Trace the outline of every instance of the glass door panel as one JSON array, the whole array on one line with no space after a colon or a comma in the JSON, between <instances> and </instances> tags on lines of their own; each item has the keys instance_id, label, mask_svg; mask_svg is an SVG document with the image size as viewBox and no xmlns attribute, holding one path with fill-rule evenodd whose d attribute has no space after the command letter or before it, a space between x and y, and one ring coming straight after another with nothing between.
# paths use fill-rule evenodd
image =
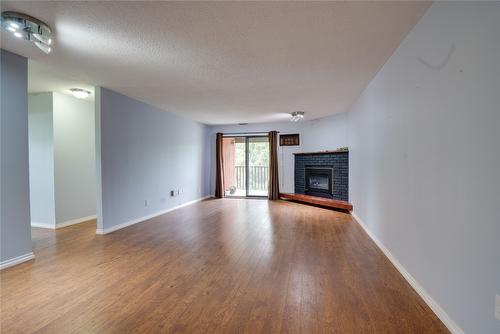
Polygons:
<instances>
[{"instance_id":1,"label":"glass door panel","mask_svg":"<svg viewBox=\"0 0 500 334\"><path fill-rule=\"evenodd\" d=\"M248 177L247 184L247 196L268 196L269 164L269 145L268 136L256 136L254 137L247 137L247 162L248 160L247 173Z\"/></svg>"},{"instance_id":2,"label":"glass door panel","mask_svg":"<svg viewBox=\"0 0 500 334\"><path fill-rule=\"evenodd\" d=\"M225 196L229 197L234 196L246 196L246 137L223 137L223 165Z\"/></svg>"}]
</instances>

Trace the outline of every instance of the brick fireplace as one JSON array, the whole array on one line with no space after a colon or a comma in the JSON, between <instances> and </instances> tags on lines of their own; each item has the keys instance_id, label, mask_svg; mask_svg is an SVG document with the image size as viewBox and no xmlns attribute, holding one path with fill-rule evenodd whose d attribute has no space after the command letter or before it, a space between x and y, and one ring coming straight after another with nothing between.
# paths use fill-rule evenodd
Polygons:
<instances>
[{"instance_id":1,"label":"brick fireplace","mask_svg":"<svg viewBox=\"0 0 500 334\"><path fill-rule=\"evenodd\" d=\"M295 193L315 196L345 201L348 201L348 169L349 165L348 156L348 151L326 151L322 152L295 153Z\"/></svg>"}]
</instances>

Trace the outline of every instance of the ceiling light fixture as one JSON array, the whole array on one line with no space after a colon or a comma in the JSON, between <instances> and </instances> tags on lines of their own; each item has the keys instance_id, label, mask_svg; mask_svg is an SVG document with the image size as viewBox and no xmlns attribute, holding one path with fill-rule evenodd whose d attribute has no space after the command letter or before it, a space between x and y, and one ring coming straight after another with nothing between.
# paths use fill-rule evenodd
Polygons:
<instances>
[{"instance_id":1,"label":"ceiling light fixture","mask_svg":"<svg viewBox=\"0 0 500 334\"><path fill-rule=\"evenodd\" d=\"M52 50L50 46L52 44L53 36L52 29L45 23L31 16L21 13L9 11L6 11L1 13L1 27L13 33L14 36L18 38L23 38L34 43L42 51L47 54Z\"/></svg>"},{"instance_id":2,"label":"ceiling light fixture","mask_svg":"<svg viewBox=\"0 0 500 334\"><path fill-rule=\"evenodd\" d=\"M52 43L52 39L48 36L35 33L36 34L32 34L32 38L33 37L38 41L42 43L47 45L51 45ZM35 39L34 42L36 42Z\"/></svg>"},{"instance_id":3,"label":"ceiling light fixture","mask_svg":"<svg viewBox=\"0 0 500 334\"><path fill-rule=\"evenodd\" d=\"M303 119L305 113L302 111L296 111L291 113L291 122L297 122Z\"/></svg>"},{"instance_id":4,"label":"ceiling light fixture","mask_svg":"<svg viewBox=\"0 0 500 334\"><path fill-rule=\"evenodd\" d=\"M70 91L72 92L73 96L80 99L84 99L88 97L91 93L90 91L78 88L71 88Z\"/></svg>"},{"instance_id":5,"label":"ceiling light fixture","mask_svg":"<svg viewBox=\"0 0 500 334\"><path fill-rule=\"evenodd\" d=\"M34 44L45 53L47 54L51 52L51 47L43 43L36 41L34 41Z\"/></svg>"}]
</instances>

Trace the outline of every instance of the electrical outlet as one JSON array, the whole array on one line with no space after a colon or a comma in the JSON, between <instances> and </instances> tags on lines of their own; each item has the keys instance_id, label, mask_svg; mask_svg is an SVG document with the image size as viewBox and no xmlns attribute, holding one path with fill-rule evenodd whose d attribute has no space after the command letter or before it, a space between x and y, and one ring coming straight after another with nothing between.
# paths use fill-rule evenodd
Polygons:
<instances>
[{"instance_id":1,"label":"electrical outlet","mask_svg":"<svg viewBox=\"0 0 500 334\"><path fill-rule=\"evenodd\" d=\"M149 200L145 199L144 203L145 207L149 206Z\"/></svg>"},{"instance_id":2,"label":"electrical outlet","mask_svg":"<svg viewBox=\"0 0 500 334\"><path fill-rule=\"evenodd\" d=\"M170 194L172 196L170 197L175 197L176 195L176 191L175 190L171 190Z\"/></svg>"},{"instance_id":3,"label":"electrical outlet","mask_svg":"<svg viewBox=\"0 0 500 334\"><path fill-rule=\"evenodd\" d=\"M495 315L496 319L500 320L500 295L496 295L495 298Z\"/></svg>"}]
</instances>

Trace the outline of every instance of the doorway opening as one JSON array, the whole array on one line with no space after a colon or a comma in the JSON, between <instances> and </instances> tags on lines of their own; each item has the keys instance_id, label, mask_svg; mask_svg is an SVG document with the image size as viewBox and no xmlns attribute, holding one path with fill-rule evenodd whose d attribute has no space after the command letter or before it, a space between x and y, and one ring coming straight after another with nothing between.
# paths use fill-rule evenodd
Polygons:
<instances>
[{"instance_id":1,"label":"doorway opening","mask_svg":"<svg viewBox=\"0 0 500 334\"><path fill-rule=\"evenodd\" d=\"M29 60L28 65L28 116L30 208L33 248L37 251L37 246L45 243L47 239L56 238L54 230L72 225L83 223L96 224L96 176L94 88L88 85L77 83L62 76L56 76L42 64ZM72 94L72 87L83 87L90 95L83 97Z\"/></svg>"},{"instance_id":2,"label":"doorway opening","mask_svg":"<svg viewBox=\"0 0 500 334\"><path fill-rule=\"evenodd\" d=\"M269 169L269 141L267 135L256 135L254 136L227 136L223 138L223 166L225 193L225 197L267 197L268 193Z\"/></svg>"}]
</instances>

